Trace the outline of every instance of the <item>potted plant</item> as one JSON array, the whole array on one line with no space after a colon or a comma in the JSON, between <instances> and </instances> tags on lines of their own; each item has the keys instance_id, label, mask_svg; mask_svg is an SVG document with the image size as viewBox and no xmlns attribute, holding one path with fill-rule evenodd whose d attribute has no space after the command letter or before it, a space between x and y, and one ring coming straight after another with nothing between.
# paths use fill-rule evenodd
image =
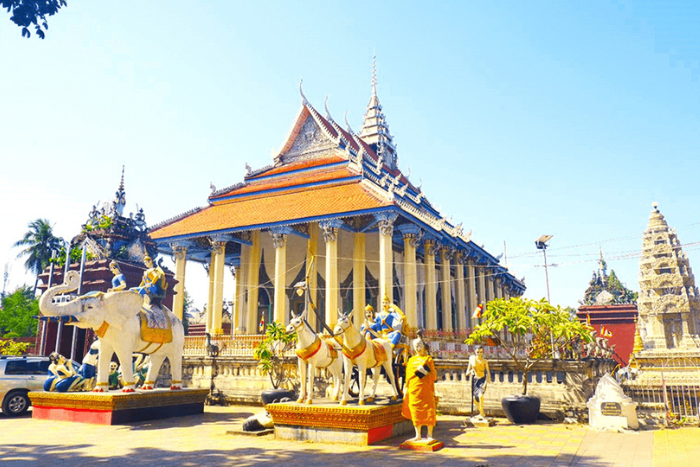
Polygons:
<instances>
[{"instance_id":1,"label":"potted plant","mask_svg":"<svg viewBox=\"0 0 700 467\"><path fill-rule=\"evenodd\" d=\"M522 394L505 397L502 401L502 406L509 420L514 423L534 423L539 412L540 404L539 398L527 395L528 373L537 360L553 357L552 350L565 346L578 339L586 343L591 342L593 338L590 329L578 320L572 319L567 311L552 305L544 299L538 301L517 297L509 299L497 299L489 302L481 320L465 342L469 344L476 344L491 339L493 343L503 348L522 374Z\"/></svg>"},{"instance_id":2,"label":"potted plant","mask_svg":"<svg viewBox=\"0 0 700 467\"><path fill-rule=\"evenodd\" d=\"M294 392L283 387L289 382L289 378L285 369L285 353L294 347L296 337L295 333L290 333L286 331L285 326L272 322L267 325L265 334L263 339L258 345L254 352L254 358L259 361L258 365L263 373L269 375L272 385L274 389L263 391L262 396L263 404L266 405L274 401L278 401L284 397L294 398Z\"/></svg>"}]
</instances>

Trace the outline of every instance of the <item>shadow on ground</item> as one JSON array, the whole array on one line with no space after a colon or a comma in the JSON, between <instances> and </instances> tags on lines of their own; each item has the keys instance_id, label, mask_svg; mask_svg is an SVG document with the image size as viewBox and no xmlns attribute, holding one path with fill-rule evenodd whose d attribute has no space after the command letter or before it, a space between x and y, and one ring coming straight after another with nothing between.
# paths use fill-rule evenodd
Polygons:
<instances>
[{"instance_id":1,"label":"shadow on ground","mask_svg":"<svg viewBox=\"0 0 700 467\"><path fill-rule=\"evenodd\" d=\"M65 466L102 465L117 466L130 465L135 466L146 465L207 466L234 465L239 467L280 465L312 467L329 466L396 467L408 465L420 465L463 466L467 467L486 466L570 465L596 467L604 467L605 463L596 458L578 458L566 461L544 456L515 457L491 452L480 452L478 456L465 456L463 451L457 456L450 454L447 449L434 453L418 453L400 450L387 446L379 449L365 450L360 448L355 452L334 453L328 452L309 444L299 444L300 449L289 450L240 447L226 451L205 450L189 452L150 448L137 448L127 455L102 458L83 454L79 451L92 446L86 445L63 446L59 444L38 446L21 444L0 446L0 463L5 467L12 467L44 465L49 466Z\"/></svg>"}]
</instances>

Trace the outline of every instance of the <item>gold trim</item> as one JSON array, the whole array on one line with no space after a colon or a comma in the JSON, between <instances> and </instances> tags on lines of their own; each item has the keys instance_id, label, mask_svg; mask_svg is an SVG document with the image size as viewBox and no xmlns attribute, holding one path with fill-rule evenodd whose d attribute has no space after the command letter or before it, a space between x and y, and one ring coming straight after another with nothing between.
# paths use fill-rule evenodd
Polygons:
<instances>
[{"instance_id":1,"label":"gold trim","mask_svg":"<svg viewBox=\"0 0 700 467\"><path fill-rule=\"evenodd\" d=\"M317 428L332 428L349 429L361 431L367 431L374 428L395 424L407 420L401 415L402 403L394 403L386 405L355 407L333 405L321 406L309 406L301 404L280 403L266 405L275 425L307 426Z\"/></svg>"},{"instance_id":2,"label":"gold trim","mask_svg":"<svg viewBox=\"0 0 700 467\"><path fill-rule=\"evenodd\" d=\"M124 393L120 391L114 391L99 393L61 393L37 391L28 393L34 407L41 407L113 411L149 407L176 405L194 403L203 403L211 391L207 389L185 389L174 391L167 389L157 389L152 391Z\"/></svg>"},{"instance_id":3,"label":"gold trim","mask_svg":"<svg viewBox=\"0 0 700 467\"><path fill-rule=\"evenodd\" d=\"M172 342L172 325L168 316L166 314L165 316L168 326L166 329L150 328L148 326L148 321L144 312L140 310L139 314L141 322L141 337L145 342L161 344Z\"/></svg>"},{"instance_id":4,"label":"gold trim","mask_svg":"<svg viewBox=\"0 0 700 467\"><path fill-rule=\"evenodd\" d=\"M95 333L98 337L103 338L107 331L110 325L107 321L103 321L102 325L96 330L95 329Z\"/></svg>"},{"instance_id":5,"label":"gold trim","mask_svg":"<svg viewBox=\"0 0 700 467\"><path fill-rule=\"evenodd\" d=\"M296 349L296 354L301 360L308 361L312 357L320 350L321 346L321 339L317 336L315 336L315 340L307 347L302 349Z\"/></svg>"},{"instance_id":6,"label":"gold trim","mask_svg":"<svg viewBox=\"0 0 700 467\"><path fill-rule=\"evenodd\" d=\"M355 359L361 355L366 350L367 342L365 339L362 339L358 345L352 348L348 349L343 349L343 353L346 357L350 359L353 364L356 364Z\"/></svg>"}]
</instances>

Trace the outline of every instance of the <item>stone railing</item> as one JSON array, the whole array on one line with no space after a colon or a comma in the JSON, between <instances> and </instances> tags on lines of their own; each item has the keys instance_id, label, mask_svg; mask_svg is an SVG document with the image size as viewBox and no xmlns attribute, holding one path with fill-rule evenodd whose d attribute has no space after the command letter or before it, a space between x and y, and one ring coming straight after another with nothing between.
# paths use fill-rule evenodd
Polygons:
<instances>
[{"instance_id":1,"label":"stone railing","mask_svg":"<svg viewBox=\"0 0 700 467\"><path fill-rule=\"evenodd\" d=\"M587 413L585 402L592 395L600 377L614 368L615 362L611 360L587 359L580 361L556 360L544 360L536 363L529 374L528 394L541 398L541 412L549 417L560 419L567 415L584 418ZM249 356L222 356L218 357L188 356L183 361L183 381L186 387L208 388L212 390L211 402L222 404L242 403L259 404L261 391L272 388L269 377L263 374L258 367L258 362ZM435 359L438 378L436 385L436 394L439 398L439 410L444 413L467 414L471 413L471 383L466 373L467 359ZM500 359L488 359L492 377L485 395L485 409L488 415L504 416L500 401L504 396L522 393L522 374L517 371L510 360ZM289 357L286 361L286 368L291 379L290 386L293 390L298 383L296 358ZM321 397L328 385L324 370L317 370L315 385L317 397ZM377 394L389 396L391 389L382 377Z\"/></svg>"},{"instance_id":2,"label":"stone railing","mask_svg":"<svg viewBox=\"0 0 700 467\"><path fill-rule=\"evenodd\" d=\"M255 350L265 336L258 334L252 335L237 335L233 337L226 335L211 335L211 344L218 346L218 357L247 357L252 358ZM185 336L184 356L189 357L202 357L209 356L206 347L206 336ZM295 355L293 348L284 355L290 357Z\"/></svg>"}]
</instances>

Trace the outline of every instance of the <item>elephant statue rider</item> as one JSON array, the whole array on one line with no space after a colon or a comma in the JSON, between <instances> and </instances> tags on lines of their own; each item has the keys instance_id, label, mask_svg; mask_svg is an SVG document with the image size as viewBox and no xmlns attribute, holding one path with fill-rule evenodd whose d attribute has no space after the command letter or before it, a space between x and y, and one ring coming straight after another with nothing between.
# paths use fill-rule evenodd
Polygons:
<instances>
[{"instance_id":1,"label":"elephant statue rider","mask_svg":"<svg viewBox=\"0 0 700 467\"><path fill-rule=\"evenodd\" d=\"M124 382L123 392L133 392L135 385L132 357L134 353L150 355L150 362L144 384L142 389L153 389L157 375L165 358L169 358L172 374L172 382L171 389L181 389L182 358L184 347L184 330L181 320L166 307L160 304L158 294L165 290L163 286L164 278L159 280L159 269L150 261L150 267L143 276L154 279L153 283L144 284L144 290L154 295L157 303L151 301L147 310L144 297L135 291L129 290L88 294L63 303L54 303L54 297L77 289L79 280L77 271L68 271L65 284L54 286L43 293L39 301L39 307L43 315L61 319L65 324L94 330L100 341L96 384L95 391L102 392L109 388L109 368L112 357L115 353L121 363Z\"/></svg>"},{"instance_id":2,"label":"elephant statue rider","mask_svg":"<svg viewBox=\"0 0 700 467\"><path fill-rule=\"evenodd\" d=\"M162 300L165 296L168 285L166 279L163 269L159 266L155 265L151 257L145 254L144 263L147 269L144 272L140 285L131 289L137 292L141 295L148 297L151 305L160 306Z\"/></svg>"}]
</instances>

